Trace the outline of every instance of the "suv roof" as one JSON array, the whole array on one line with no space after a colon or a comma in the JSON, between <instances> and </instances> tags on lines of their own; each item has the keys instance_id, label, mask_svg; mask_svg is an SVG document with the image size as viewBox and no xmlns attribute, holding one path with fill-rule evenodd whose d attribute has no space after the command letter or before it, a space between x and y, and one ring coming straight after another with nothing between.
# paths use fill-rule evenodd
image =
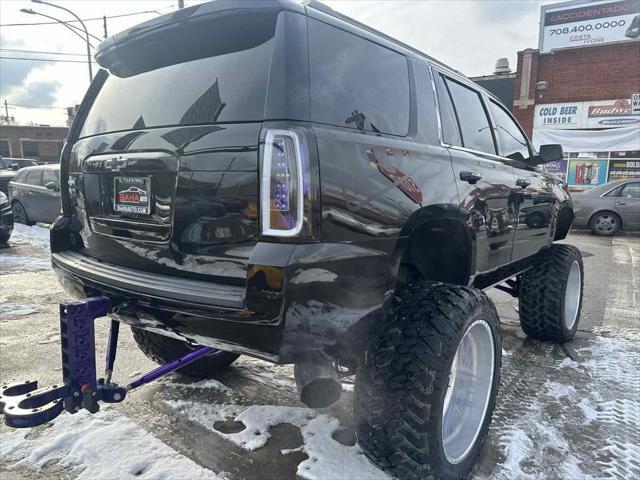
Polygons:
<instances>
[{"instance_id":1,"label":"suv roof","mask_svg":"<svg viewBox=\"0 0 640 480\"><path fill-rule=\"evenodd\" d=\"M466 78L463 74L421 51L387 35L337 11L316 0L246 0L239 2L235 0L217 0L196 5L160 16L123 31L105 40L99 44L95 57L97 62L104 68L110 68L110 55L114 49L127 43L132 40L173 27L181 23L200 20L209 15L218 14L222 11L231 10L258 8L278 8L304 14L310 11L316 11L342 21L354 27L377 37L391 44L408 56L425 58L442 68Z\"/></svg>"}]
</instances>

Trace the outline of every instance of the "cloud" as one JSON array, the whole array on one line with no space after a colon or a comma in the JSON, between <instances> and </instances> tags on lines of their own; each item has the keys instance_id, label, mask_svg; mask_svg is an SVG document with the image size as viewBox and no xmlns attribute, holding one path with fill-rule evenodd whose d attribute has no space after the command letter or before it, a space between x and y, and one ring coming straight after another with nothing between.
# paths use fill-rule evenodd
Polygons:
<instances>
[{"instance_id":1,"label":"cloud","mask_svg":"<svg viewBox=\"0 0 640 480\"><path fill-rule=\"evenodd\" d=\"M56 100L56 93L62 86L60 82L56 80L52 80L48 81L38 81L27 83L15 91L11 96L11 101L17 104L44 106L52 106Z\"/></svg>"},{"instance_id":2,"label":"cloud","mask_svg":"<svg viewBox=\"0 0 640 480\"><path fill-rule=\"evenodd\" d=\"M34 62L29 61L0 58L0 97L6 97L14 89L23 85L32 71L47 64L46 63ZM3 48L24 48L24 42L20 39L8 38L5 34L0 34L0 46ZM20 56L20 54L14 54L11 52L7 52L1 56Z\"/></svg>"}]
</instances>

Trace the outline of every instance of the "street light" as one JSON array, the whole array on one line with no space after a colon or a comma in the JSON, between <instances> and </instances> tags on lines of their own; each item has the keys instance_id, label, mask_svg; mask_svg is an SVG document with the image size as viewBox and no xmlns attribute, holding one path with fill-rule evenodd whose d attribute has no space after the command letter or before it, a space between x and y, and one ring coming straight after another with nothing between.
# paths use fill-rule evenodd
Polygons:
<instances>
[{"instance_id":1,"label":"street light","mask_svg":"<svg viewBox=\"0 0 640 480\"><path fill-rule=\"evenodd\" d=\"M89 41L89 34L85 24L75 13L68 9L64 7L57 5L41 0L30 0L35 3L46 5L63 10L73 16L82 26L84 30L86 38L87 56L89 71L90 80L92 80L93 75L92 74L91 51L91 45Z\"/></svg>"}]
</instances>

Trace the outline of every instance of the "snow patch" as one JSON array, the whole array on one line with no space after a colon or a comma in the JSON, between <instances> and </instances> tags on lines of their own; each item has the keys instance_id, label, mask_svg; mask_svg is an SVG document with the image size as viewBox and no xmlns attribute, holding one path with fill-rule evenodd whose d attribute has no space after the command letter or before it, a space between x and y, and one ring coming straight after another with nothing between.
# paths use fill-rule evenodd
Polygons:
<instances>
[{"instance_id":1,"label":"snow patch","mask_svg":"<svg viewBox=\"0 0 640 480\"><path fill-rule=\"evenodd\" d=\"M338 420L327 415L317 413L313 410L307 408L266 405L255 405L248 407L236 405L220 405L183 401L164 401L168 406L242 448L252 451L265 446L270 436L270 428L283 423L291 424L300 428L304 443L300 448L280 451L283 455L296 451L303 451L310 457L298 465L297 476L308 480L343 479L365 478L375 480L391 480L389 476L372 465L366 458L358 445L346 446L333 439L332 435L340 425ZM236 433L225 434L213 428L214 422L229 419L244 423L246 429Z\"/></svg>"},{"instance_id":2,"label":"snow patch","mask_svg":"<svg viewBox=\"0 0 640 480\"><path fill-rule=\"evenodd\" d=\"M0 317L9 316L24 316L40 312L36 306L28 304L10 303L3 303L0 307Z\"/></svg>"},{"instance_id":3,"label":"snow patch","mask_svg":"<svg viewBox=\"0 0 640 480\"><path fill-rule=\"evenodd\" d=\"M578 404L578 406L583 413L585 418L590 421L596 419L598 416L598 412L593 405L589 400L583 398Z\"/></svg>"},{"instance_id":4,"label":"snow patch","mask_svg":"<svg viewBox=\"0 0 640 480\"><path fill-rule=\"evenodd\" d=\"M506 458L503 465L504 471L502 472L511 478L526 479L534 479L534 476L526 473L522 470L520 465L522 461L529 457L534 445L531 439L524 430L513 426L501 439L505 446L505 450Z\"/></svg>"},{"instance_id":5,"label":"snow patch","mask_svg":"<svg viewBox=\"0 0 640 480\"><path fill-rule=\"evenodd\" d=\"M571 385L562 384L557 382L548 381L544 384L547 389L546 395L558 399L562 397L572 397L576 393L576 389Z\"/></svg>"},{"instance_id":6,"label":"snow patch","mask_svg":"<svg viewBox=\"0 0 640 480\"><path fill-rule=\"evenodd\" d=\"M306 270L298 270L294 276L291 281L292 284L304 284L318 282L333 282L338 276L334 273L325 269L317 268L311 268Z\"/></svg>"},{"instance_id":7,"label":"snow patch","mask_svg":"<svg viewBox=\"0 0 640 480\"><path fill-rule=\"evenodd\" d=\"M71 474L78 479L96 480L103 479L142 479L169 480L177 478L202 479L223 479L214 473L199 466L163 443L125 417L107 407L94 416L82 411L74 415L64 414L57 418L49 429L40 432L38 436L28 435L32 429L19 429L0 436L0 458L13 463L10 468L19 468L24 467L38 471L52 461L60 466L71 470Z\"/></svg>"}]
</instances>

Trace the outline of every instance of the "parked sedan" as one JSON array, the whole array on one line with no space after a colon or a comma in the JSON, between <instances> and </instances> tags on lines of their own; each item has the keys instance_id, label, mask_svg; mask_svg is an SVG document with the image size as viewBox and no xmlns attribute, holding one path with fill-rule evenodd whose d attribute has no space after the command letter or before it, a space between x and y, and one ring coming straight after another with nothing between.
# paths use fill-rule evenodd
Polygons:
<instances>
[{"instance_id":1,"label":"parked sedan","mask_svg":"<svg viewBox=\"0 0 640 480\"><path fill-rule=\"evenodd\" d=\"M59 216L61 208L60 197L59 164L22 168L9 184L9 197L13 211L15 222L31 225L37 222L52 223Z\"/></svg>"},{"instance_id":2,"label":"parked sedan","mask_svg":"<svg viewBox=\"0 0 640 480\"><path fill-rule=\"evenodd\" d=\"M621 229L630 230L640 230L640 178L631 180L622 180L610 182L577 194L573 195L575 219L573 226L578 227L589 227L595 234L607 236L613 235Z\"/></svg>"},{"instance_id":3,"label":"parked sedan","mask_svg":"<svg viewBox=\"0 0 640 480\"><path fill-rule=\"evenodd\" d=\"M14 222L13 214L10 203L8 197L4 193L0 192L0 244L6 243L9 239L13 230Z\"/></svg>"},{"instance_id":4,"label":"parked sedan","mask_svg":"<svg viewBox=\"0 0 640 480\"><path fill-rule=\"evenodd\" d=\"M18 170L23 168L32 166L36 166L40 164L37 160L24 158L6 158L2 158L8 166L14 170Z\"/></svg>"}]
</instances>

